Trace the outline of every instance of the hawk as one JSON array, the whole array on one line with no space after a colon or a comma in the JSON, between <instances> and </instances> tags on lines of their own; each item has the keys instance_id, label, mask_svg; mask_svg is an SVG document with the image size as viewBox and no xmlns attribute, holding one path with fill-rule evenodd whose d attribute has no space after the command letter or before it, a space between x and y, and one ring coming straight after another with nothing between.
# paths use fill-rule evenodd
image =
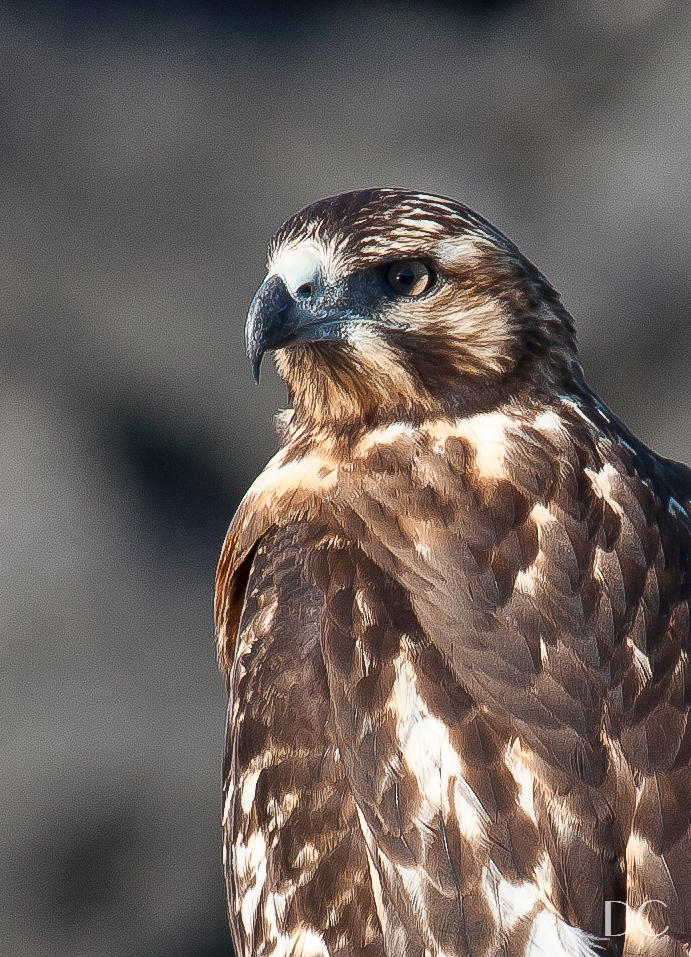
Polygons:
<instances>
[{"instance_id":1,"label":"hawk","mask_svg":"<svg viewBox=\"0 0 691 957\"><path fill-rule=\"evenodd\" d=\"M224 862L232 936L238 957L589 957L594 954L688 956L691 942L691 744L689 663L691 582L691 470L650 451L606 407L585 384L571 318L553 287L504 235L470 209L449 199L400 189L371 189L316 202L284 223L270 243L268 274L251 303L245 341L255 376L268 349L288 389L291 407L278 418L280 449L246 494L231 524L218 566L215 609L220 662L229 688L224 785Z\"/></svg>"}]
</instances>

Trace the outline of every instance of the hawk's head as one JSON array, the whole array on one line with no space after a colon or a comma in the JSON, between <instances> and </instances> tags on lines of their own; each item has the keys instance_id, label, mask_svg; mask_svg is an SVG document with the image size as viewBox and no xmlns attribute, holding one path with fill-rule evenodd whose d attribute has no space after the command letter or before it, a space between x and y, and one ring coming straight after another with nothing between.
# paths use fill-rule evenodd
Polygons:
<instances>
[{"instance_id":1,"label":"hawk's head","mask_svg":"<svg viewBox=\"0 0 691 957\"><path fill-rule=\"evenodd\" d=\"M553 388L556 382L578 373L572 323L550 284L504 235L466 207L447 199L400 189L374 189L347 193L312 204L287 221L270 241L268 275L251 303L246 329L247 350L256 377L266 350L276 350L277 369L289 388L298 415L313 422L366 423L376 417L417 418L482 409L507 398L525 388Z\"/></svg>"}]
</instances>

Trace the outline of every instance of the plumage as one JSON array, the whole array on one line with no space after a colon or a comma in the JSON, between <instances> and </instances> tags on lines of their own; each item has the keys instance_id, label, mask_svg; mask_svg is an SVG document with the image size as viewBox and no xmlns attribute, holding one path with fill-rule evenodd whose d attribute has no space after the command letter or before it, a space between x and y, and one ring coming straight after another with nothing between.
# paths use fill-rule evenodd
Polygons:
<instances>
[{"instance_id":1,"label":"plumage","mask_svg":"<svg viewBox=\"0 0 691 957\"><path fill-rule=\"evenodd\" d=\"M429 955L433 957L688 954L691 941L691 731L688 720L691 577L691 471L646 449L586 386L577 355L572 321L549 282L493 227L459 203L403 190L367 190L316 203L288 221L271 241L268 278L249 311L247 342L254 368L271 348L294 405L279 421L281 448L245 496L228 532L217 571L216 608L219 659L229 687L224 793L224 857L230 920L236 952L241 955ZM398 296L386 285L391 263L427 263L431 286L420 295ZM608 905L617 936L604 937Z\"/></svg>"}]
</instances>

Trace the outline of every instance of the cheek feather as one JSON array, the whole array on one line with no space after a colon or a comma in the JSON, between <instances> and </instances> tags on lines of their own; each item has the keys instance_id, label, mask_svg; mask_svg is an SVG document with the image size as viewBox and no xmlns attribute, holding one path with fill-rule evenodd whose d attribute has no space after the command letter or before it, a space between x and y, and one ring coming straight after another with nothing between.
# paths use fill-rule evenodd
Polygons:
<instances>
[{"instance_id":1,"label":"cheek feather","mask_svg":"<svg viewBox=\"0 0 691 957\"><path fill-rule=\"evenodd\" d=\"M464 376L500 375L510 370L515 360L515 335L507 309L495 300L489 300L452 286L434 295L416 300L402 300L389 309L387 317L403 329L400 334L394 333L396 343L403 354L408 353L414 363L441 369L441 362L448 371L450 388L457 385Z\"/></svg>"},{"instance_id":2,"label":"cheek feather","mask_svg":"<svg viewBox=\"0 0 691 957\"><path fill-rule=\"evenodd\" d=\"M470 368L475 367L479 369L496 373L502 373L508 370L512 362L512 353L513 333L511 329L508 316L497 302L482 302L478 304L452 308L445 312L442 319L451 336L457 343L462 365Z\"/></svg>"},{"instance_id":3,"label":"cheek feather","mask_svg":"<svg viewBox=\"0 0 691 957\"><path fill-rule=\"evenodd\" d=\"M383 339L378 330L364 323L355 323L347 329L347 342L357 353L358 361L372 373L387 378L393 382L406 377L405 371L402 366L396 350Z\"/></svg>"}]
</instances>

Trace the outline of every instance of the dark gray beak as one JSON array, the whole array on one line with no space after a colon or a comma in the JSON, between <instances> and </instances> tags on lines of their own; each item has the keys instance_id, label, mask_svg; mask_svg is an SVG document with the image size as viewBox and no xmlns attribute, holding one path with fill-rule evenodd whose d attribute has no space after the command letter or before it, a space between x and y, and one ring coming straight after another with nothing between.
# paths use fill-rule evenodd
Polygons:
<instances>
[{"instance_id":1,"label":"dark gray beak","mask_svg":"<svg viewBox=\"0 0 691 957\"><path fill-rule=\"evenodd\" d=\"M342 339L348 324L354 320L353 313L322 294L315 295L313 283L306 283L297 291L297 298L291 293L283 279L275 274L268 277L256 293L250 306L245 328L245 341L247 354L255 381L259 382L259 372L262 359L266 351L277 349L298 342L311 342Z\"/></svg>"},{"instance_id":2,"label":"dark gray beak","mask_svg":"<svg viewBox=\"0 0 691 957\"><path fill-rule=\"evenodd\" d=\"M311 319L291 295L282 278L277 275L272 275L260 286L251 303L245 327L245 339L246 351L255 381L259 383L259 373L262 359L266 351L277 348L290 342L294 337L298 329Z\"/></svg>"}]
</instances>

